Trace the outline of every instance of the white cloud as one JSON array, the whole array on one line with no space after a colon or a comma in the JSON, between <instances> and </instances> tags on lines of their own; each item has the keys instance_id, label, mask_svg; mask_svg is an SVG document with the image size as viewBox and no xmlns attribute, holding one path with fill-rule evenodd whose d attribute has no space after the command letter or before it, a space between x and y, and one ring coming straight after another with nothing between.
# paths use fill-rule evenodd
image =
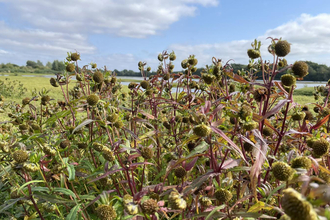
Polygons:
<instances>
[{"instance_id":1,"label":"white cloud","mask_svg":"<svg viewBox=\"0 0 330 220\"><path fill-rule=\"evenodd\" d=\"M298 18L296 19L273 29L267 30L264 35L255 37L262 42L262 47L261 51L264 59L273 59L267 51L268 46L272 41L267 37L279 38L281 37L291 43L291 53L285 58L292 63L296 60L307 60L326 64L330 65L330 14L320 14L316 16L312 16L307 14L303 14ZM247 49L251 48L251 44L254 39L246 40L218 43L208 44L190 45L174 44L170 46L170 49L175 51L179 60L187 58L191 54L195 54L201 65L210 64L213 56L222 60L225 61L232 59L237 63L247 64L248 62Z\"/></svg>"},{"instance_id":2,"label":"white cloud","mask_svg":"<svg viewBox=\"0 0 330 220\"><path fill-rule=\"evenodd\" d=\"M120 36L139 38L157 34L162 30L166 29L172 24L177 21L182 17L190 16L194 16L197 9L196 5L209 6L218 6L218 0L142 0L138 1L134 0L100 0L96 1L80 0L60 0L56 1L48 0L27 0L23 1L19 0L5 0L13 11L22 18L33 25L44 30L58 31L68 33L109 33Z\"/></svg>"}]
</instances>

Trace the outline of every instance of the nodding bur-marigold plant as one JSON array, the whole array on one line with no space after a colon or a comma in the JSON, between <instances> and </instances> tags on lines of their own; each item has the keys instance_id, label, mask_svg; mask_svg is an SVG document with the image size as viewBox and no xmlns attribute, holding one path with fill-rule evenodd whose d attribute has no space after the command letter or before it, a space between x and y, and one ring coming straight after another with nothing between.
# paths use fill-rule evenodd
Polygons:
<instances>
[{"instance_id":1,"label":"nodding bur-marigold plant","mask_svg":"<svg viewBox=\"0 0 330 220\"><path fill-rule=\"evenodd\" d=\"M281 219L316 219L318 214L323 217L329 212L327 205L329 200L324 192L330 190L329 118L330 110L329 100L330 85L315 87L316 103L301 106L294 101L297 82L308 74L308 65L302 61L288 63L292 45L284 39L270 39L269 50L275 62L265 61L261 43L255 40L244 55L250 58L248 65L238 70L230 62L213 57L209 64L203 69L196 55L188 55L184 60L178 60L174 52L163 51L155 59L160 62L155 68L142 61L137 63L137 68L141 72L142 80L123 85L113 70L98 68L95 62L82 67L79 52L68 53L65 71L51 78L49 86L63 95L61 99L51 96L46 89L33 92L32 96L24 95L18 104L8 104L0 97L0 107L8 112L9 122L0 124L0 197L4 202L0 207L0 219L98 219L192 219L196 220L209 219L275 218L282 214ZM271 212L268 207L275 207Z\"/></svg>"}]
</instances>

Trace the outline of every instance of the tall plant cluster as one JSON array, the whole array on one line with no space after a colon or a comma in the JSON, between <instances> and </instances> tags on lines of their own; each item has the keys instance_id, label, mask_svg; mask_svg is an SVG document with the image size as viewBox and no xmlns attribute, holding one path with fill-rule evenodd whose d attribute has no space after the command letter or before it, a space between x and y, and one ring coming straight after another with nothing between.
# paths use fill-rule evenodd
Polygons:
<instances>
[{"instance_id":1,"label":"tall plant cluster","mask_svg":"<svg viewBox=\"0 0 330 220\"><path fill-rule=\"evenodd\" d=\"M294 102L293 96L297 81L308 75L308 66L300 60L289 66L285 58L290 52L290 43L283 39L271 39L268 51L274 56L272 61L263 60L260 50L261 42L254 41L246 53L250 58L248 68L234 72L229 62L225 63L221 59L213 58L212 63L203 70L201 77L196 74L198 59L193 54L181 61L182 73L173 73L176 62L176 53L164 51L158 55L159 64L156 76L146 77L151 70L144 61L139 62L138 67L144 80L139 83L131 82L126 90L116 78L116 73L104 69L100 70L94 63L79 68L80 53L70 53L66 59L66 72L50 79L50 84L58 89L63 95L63 100L54 100L44 90L32 97L27 97L11 108L11 123L1 124L0 147L1 151L0 196L4 204L0 206L0 217L8 219L99 219L103 220L122 219L236 219L255 218L315 220L319 217L330 219L329 200L330 167L329 146L330 110L328 102L330 87L326 85L315 89L317 102L308 106L301 106ZM278 74L283 74L280 81L273 80ZM76 84L70 90L68 83ZM263 76L256 81L258 72Z\"/></svg>"}]
</instances>

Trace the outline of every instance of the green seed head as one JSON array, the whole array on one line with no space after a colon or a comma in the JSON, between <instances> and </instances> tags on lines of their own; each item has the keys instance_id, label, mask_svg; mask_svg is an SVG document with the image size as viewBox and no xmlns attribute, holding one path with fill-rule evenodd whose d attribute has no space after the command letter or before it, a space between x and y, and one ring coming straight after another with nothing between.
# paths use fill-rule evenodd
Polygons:
<instances>
[{"instance_id":1,"label":"green seed head","mask_svg":"<svg viewBox=\"0 0 330 220\"><path fill-rule=\"evenodd\" d=\"M116 122L119 118L118 114L114 113L111 114L107 116L107 121L111 122L112 123Z\"/></svg>"},{"instance_id":2,"label":"green seed head","mask_svg":"<svg viewBox=\"0 0 330 220\"><path fill-rule=\"evenodd\" d=\"M177 178L184 178L185 177L187 172L186 171L182 166L177 167L175 170L174 168L174 173Z\"/></svg>"},{"instance_id":3,"label":"green seed head","mask_svg":"<svg viewBox=\"0 0 330 220\"><path fill-rule=\"evenodd\" d=\"M316 157L321 157L328 153L329 152L329 148L330 144L326 139L322 138L319 138L321 139L315 141L312 146L313 150L313 155Z\"/></svg>"},{"instance_id":4,"label":"green seed head","mask_svg":"<svg viewBox=\"0 0 330 220\"><path fill-rule=\"evenodd\" d=\"M258 126L258 123L253 121L249 121L251 122L247 122L243 124L243 128L247 131L250 131L254 129Z\"/></svg>"},{"instance_id":5,"label":"green seed head","mask_svg":"<svg viewBox=\"0 0 330 220\"><path fill-rule=\"evenodd\" d=\"M306 114L305 112L296 112L292 115L292 119L295 121L299 121L305 118Z\"/></svg>"},{"instance_id":6,"label":"green seed head","mask_svg":"<svg viewBox=\"0 0 330 220\"><path fill-rule=\"evenodd\" d=\"M258 50L253 49L249 49L247 52L248 55L250 59L256 59L260 57L260 51Z\"/></svg>"},{"instance_id":7,"label":"green seed head","mask_svg":"<svg viewBox=\"0 0 330 220\"><path fill-rule=\"evenodd\" d=\"M182 68L185 69L187 68L189 64L187 59L186 59L182 61L181 64Z\"/></svg>"},{"instance_id":8,"label":"green seed head","mask_svg":"<svg viewBox=\"0 0 330 220\"><path fill-rule=\"evenodd\" d=\"M75 65L73 63L69 63L68 65L67 63L66 70L67 72L71 72L75 71Z\"/></svg>"},{"instance_id":9,"label":"green seed head","mask_svg":"<svg viewBox=\"0 0 330 220\"><path fill-rule=\"evenodd\" d=\"M281 76L281 81L283 85L287 86L291 86L296 84L296 79L293 75L289 74L285 74Z\"/></svg>"},{"instance_id":10,"label":"green seed head","mask_svg":"<svg viewBox=\"0 0 330 220\"><path fill-rule=\"evenodd\" d=\"M28 160L29 156L27 152L23 150L18 150L14 152L13 155L13 159L18 163L22 163Z\"/></svg>"},{"instance_id":11,"label":"green seed head","mask_svg":"<svg viewBox=\"0 0 330 220\"><path fill-rule=\"evenodd\" d=\"M212 201L209 197L205 196L201 197L199 200L200 204L204 207L208 207L212 205Z\"/></svg>"},{"instance_id":12,"label":"green seed head","mask_svg":"<svg viewBox=\"0 0 330 220\"><path fill-rule=\"evenodd\" d=\"M23 165L23 169L29 172L35 172L39 170L39 168L35 163L25 162Z\"/></svg>"},{"instance_id":13,"label":"green seed head","mask_svg":"<svg viewBox=\"0 0 330 220\"><path fill-rule=\"evenodd\" d=\"M59 87L59 83L58 82L55 78L51 78L50 80L50 84L54 87Z\"/></svg>"},{"instance_id":14,"label":"green seed head","mask_svg":"<svg viewBox=\"0 0 330 220\"><path fill-rule=\"evenodd\" d=\"M225 189L221 189L217 190L214 194L215 198L221 203L225 203L230 201L232 197L232 193L229 191Z\"/></svg>"},{"instance_id":15,"label":"green seed head","mask_svg":"<svg viewBox=\"0 0 330 220\"><path fill-rule=\"evenodd\" d=\"M181 194L179 194L177 190L173 190L170 194L168 200L169 204L172 209L178 210L182 210L186 209L187 206L187 202L183 199Z\"/></svg>"},{"instance_id":16,"label":"green seed head","mask_svg":"<svg viewBox=\"0 0 330 220\"><path fill-rule=\"evenodd\" d=\"M90 106L94 106L98 103L99 99L99 98L96 94L92 94L88 96L87 97L87 102Z\"/></svg>"},{"instance_id":17,"label":"green seed head","mask_svg":"<svg viewBox=\"0 0 330 220\"><path fill-rule=\"evenodd\" d=\"M295 76L299 77L297 78L302 78L306 76L308 73L308 67L307 63L306 63L302 61L297 61L293 64L292 69L292 70Z\"/></svg>"},{"instance_id":18,"label":"green seed head","mask_svg":"<svg viewBox=\"0 0 330 220\"><path fill-rule=\"evenodd\" d=\"M263 135L267 136L271 136L273 134L273 130L272 129L268 127L264 127L263 130Z\"/></svg>"},{"instance_id":19,"label":"green seed head","mask_svg":"<svg viewBox=\"0 0 330 220\"><path fill-rule=\"evenodd\" d=\"M203 79L205 83L209 85L210 84L214 81L215 81L215 76L210 74L204 74L202 75L202 79Z\"/></svg>"},{"instance_id":20,"label":"green seed head","mask_svg":"<svg viewBox=\"0 0 330 220\"><path fill-rule=\"evenodd\" d=\"M282 199L282 209L283 207L285 213L293 220L317 220L318 218L316 213L310 203L303 198L302 195L293 189L292 188L288 188L288 189L283 190L284 195Z\"/></svg>"},{"instance_id":21,"label":"green seed head","mask_svg":"<svg viewBox=\"0 0 330 220\"><path fill-rule=\"evenodd\" d=\"M291 167L294 168L299 168L310 169L312 165L312 163L310 159L308 157L304 156L299 156L301 157L298 157L292 160Z\"/></svg>"},{"instance_id":22,"label":"green seed head","mask_svg":"<svg viewBox=\"0 0 330 220\"><path fill-rule=\"evenodd\" d=\"M253 149L253 145L247 142L246 141L243 145L245 151L248 152L252 152Z\"/></svg>"},{"instance_id":23,"label":"green seed head","mask_svg":"<svg viewBox=\"0 0 330 220\"><path fill-rule=\"evenodd\" d=\"M150 83L147 81L145 80L140 83L140 84L143 89L148 89L150 87Z\"/></svg>"},{"instance_id":24,"label":"green seed head","mask_svg":"<svg viewBox=\"0 0 330 220\"><path fill-rule=\"evenodd\" d=\"M242 120L246 120L247 117L252 116L253 112L252 108L251 107L247 105L243 105L240 110L238 114L239 116Z\"/></svg>"},{"instance_id":25,"label":"green seed head","mask_svg":"<svg viewBox=\"0 0 330 220\"><path fill-rule=\"evenodd\" d=\"M72 61L76 61L80 60L80 54L76 53L72 53L71 55L71 59Z\"/></svg>"},{"instance_id":26,"label":"green seed head","mask_svg":"<svg viewBox=\"0 0 330 220\"><path fill-rule=\"evenodd\" d=\"M103 155L103 156L107 161L111 161L110 162L115 160L115 157L113 151L107 147L103 147L102 151Z\"/></svg>"},{"instance_id":27,"label":"green seed head","mask_svg":"<svg viewBox=\"0 0 330 220\"><path fill-rule=\"evenodd\" d=\"M118 128L116 129L121 129L124 125L123 121L119 120L118 120L113 124L114 126L114 127Z\"/></svg>"},{"instance_id":28,"label":"green seed head","mask_svg":"<svg viewBox=\"0 0 330 220\"><path fill-rule=\"evenodd\" d=\"M19 127L19 128L21 131L25 131L28 130L29 126L28 128L28 125L24 124L20 124Z\"/></svg>"},{"instance_id":29,"label":"green seed head","mask_svg":"<svg viewBox=\"0 0 330 220\"><path fill-rule=\"evenodd\" d=\"M95 209L97 216L102 220L115 220L117 216L116 212L115 211L112 206L106 205L101 205Z\"/></svg>"},{"instance_id":30,"label":"green seed head","mask_svg":"<svg viewBox=\"0 0 330 220\"><path fill-rule=\"evenodd\" d=\"M235 84L230 84L229 87L229 93L231 93L235 92L236 87Z\"/></svg>"},{"instance_id":31,"label":"green seed head","mask_svg":"<svg viewBox=\"0 0 330 220\"><path fill-rule=\"evenodd\" d=\"M88 146L88 144L84 142L79 142L77 145L79 149L86 149Z\"/></svg>"},{"instance_id":32,"label":"green seed head","mask_svg":"<svg viewBox=\"0 0 330 220\"><path fill-rule=\"evenodd\" d=\"M193 129L193 133L198 136L200 137L204 137L210 135L211 131L211 128L208 126L204 124L202 124L195 126Z\"/></svg>"},{"instance_id":33,"label":"green seed head","mask_svg":"<svg viewBox=\"0 0 330 220\"><path fill-rule=\"evenodd\" d=\"M280 57L284 57L288 54L290 53L290 43L289 43L285 40L279 40L275 45L275 54Z\"/></svg>"},{"instance_id":34,"label":"green seed head","mask_svg":"<svg viewBox=\"0 0 330 220\"><path fill-rule=\"evenodd\" d=\"M161 63L163 60L163 55L160 53L158 56L158 59Z\"/></svg>"},{"instance_id":35,"label":"green seed head","mask_svg":"<svg viewBox=\"0 0 330 220\"><path fill-rule=\"evenodd\" d=\"M98 71L94 73L93 76L93 80L97 83L102 83L104 81L104 77L103 74L99 71Z\"/></svg>"},{"instance_id":36,"label":"green seed head","mask_svg":"<svg viewBox=\"0 0 330 220\"><path fill-rule=\"evenodd\" d=\"M95 142L92 144L93 149L99 152L100 152L104 149L103 148L107 147L99 143Z\"/></svg>"},{"instance_id":37,"label":"green seed head","mask_svg":"<svg viewBox=\"0 0 330 220\"><path fill-rule=\"evenodd\" d=\"M71 144L69 140L65 140L61 142L60 145L61 148L64 149L70 146Z\"/></svg>"},{"instance_id":38,"label":"green seed head","mask_svg":"<svg viewBox=\"0 0 330 220\"><path fill-rule=\"evenodd\" d=\"M143 147L141 150L141 156L145 159L147 160L152 158L154 155L153 149L148 147Z\"/></svg>"},{"instance_id":39,"label":"green seed head","mask_svg":"<svg viewBox=\"0 0 330 220\"><path fill-rule=\"evenodd\" d=\"M281 181L285 181L290 180L294 172L288 164L283 162L274 162L272 166L272 171L275 178Z\"/></svg>"},{"instance_id":40,"label":"green seed head","mask_svg":"<svg viewBox=\"0 0 330 220\"><path fill-rule=\"evenodd\" d=\"M169 57L170 61L174 61L176 58L176 56L173 50L169 55Z\"/></svg>"}]
</instances>

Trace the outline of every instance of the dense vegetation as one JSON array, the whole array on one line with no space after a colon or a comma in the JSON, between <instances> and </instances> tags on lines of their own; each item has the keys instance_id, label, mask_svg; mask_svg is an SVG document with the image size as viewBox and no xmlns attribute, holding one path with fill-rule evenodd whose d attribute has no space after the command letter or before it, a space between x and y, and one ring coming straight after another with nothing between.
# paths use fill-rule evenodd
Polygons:
<instances>
[{"instance_id":1,"label":"dense vegetation","mask_svg":"<svg viewBox=\"0 0 330 220\"><path fill-rule=\"evenodd\" d=\"M290 53L290 44L284 40L272 39L269 51L275 58L275 63L264 63L260 53L260 42L255 41L247 54L251 59L247 69L234 71L231 65L216 58L212 58L212 64L203 69L200 76L196 74L198 59L192 55L181 61L182 73L173 73L176 54L164 52L158 55L160 66L154 76L146 77L150 69L145 62L139 62L138 67L144 80L139 83L133 82L128 85L129 92L124 91L114 72L98 69L95 64L85 68L79 68L80 53L70 53L67 58L66 71L49 80L50 84L62 94L62 100L54 100L45 89L22 99L20 103L7 104L2 96L0 104L8 113L11 121L0 125L0 199L5 202L0 207L0 217L7 219L99 219L103 220L122 219L252 219L259 218L303 220L315 220L319 217L330 219L329 201L330 168L329 141L328 133L330 129L329 84L317 87L314 92L315 103L309 106L302 106L296 103L293 97L297 80L308 77L309 66L304 62L300 61L288 65L283 57ZM257 74L261 75L262 83L256 82ZM281 82L273 82L279 74ZM70 80L74 75L78 81Z\"/></svg>"}]
</instances>

